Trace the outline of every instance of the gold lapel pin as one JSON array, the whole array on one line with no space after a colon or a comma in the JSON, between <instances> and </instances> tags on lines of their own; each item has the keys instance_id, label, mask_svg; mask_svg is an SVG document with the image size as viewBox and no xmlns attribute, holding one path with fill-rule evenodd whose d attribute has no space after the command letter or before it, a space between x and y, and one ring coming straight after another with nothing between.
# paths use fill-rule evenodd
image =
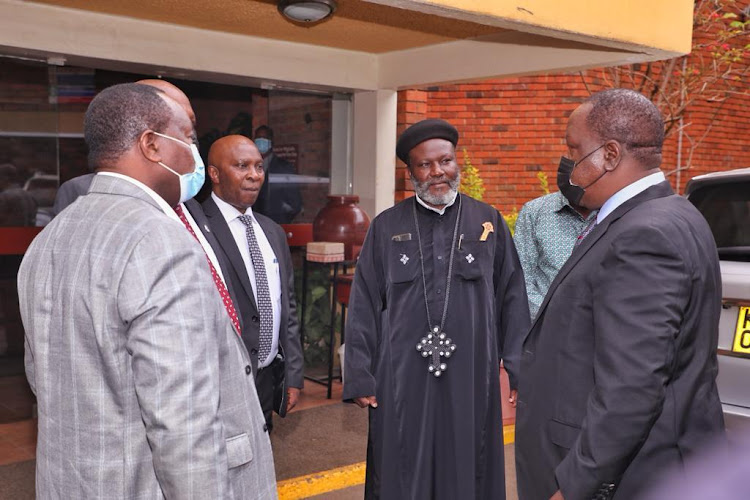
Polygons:
<instances>
[{"instance_id":1,"label":"gold lapel pin","mask_svg":"<svg viewBox=\"0 0 750 500\"><path fill-rule=\"evenodd\" d=\"M482 224L483 230L483 232L480 237L480 241L486 241L490 233L494 232L494 227L492 223L488 221L489 222L485 222Z\"/></svg>"}]
</instances>

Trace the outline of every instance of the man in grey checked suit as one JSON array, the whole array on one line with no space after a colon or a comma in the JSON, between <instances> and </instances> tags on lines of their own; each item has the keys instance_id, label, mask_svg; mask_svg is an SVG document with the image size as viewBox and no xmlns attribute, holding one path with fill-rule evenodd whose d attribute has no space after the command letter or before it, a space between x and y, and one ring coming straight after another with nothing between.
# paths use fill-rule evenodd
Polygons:
<instances>
[{"instance_id":1,"label":"man in grey checked suit","mask_svg":"<svg viewBox=\"0 0 750 500\"><path fill-rule=\"evenodd\" d=\"M85 136L90 151L89 162L98 170L88 195L79 199L46 227L30 246L19 271L19 296L26 335L26 372L38 400L39 424L36 485L38 498L276 498L271 447L255 390L247 351L234 329L218 294L203 249L182 225L172 209L185 197L185 178L199 170L193 151L194 130L185 110L158 90L145 85L126 84L105 89L92 102L86 115Z\"/></svg>"}]
</instances>

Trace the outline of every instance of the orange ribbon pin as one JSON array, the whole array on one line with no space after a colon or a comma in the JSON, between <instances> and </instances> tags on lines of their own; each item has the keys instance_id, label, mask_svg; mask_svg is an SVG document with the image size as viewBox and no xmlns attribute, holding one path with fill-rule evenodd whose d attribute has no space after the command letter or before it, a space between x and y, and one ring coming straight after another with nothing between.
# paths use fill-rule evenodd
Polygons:
<instances>
[{"instance_id":1,"label":"orange ribbon pin","mask_svg":"<svg viewBox=\"0 0 750 500\"><path fill-rule=\"evenodd\" d=\"M482 224L483 230L483 232L480 237L480 241L486 241L490 233L494 232L494 227L492 223L488 221L489 222L485 222Z\"/></svg>"}]
</instances>

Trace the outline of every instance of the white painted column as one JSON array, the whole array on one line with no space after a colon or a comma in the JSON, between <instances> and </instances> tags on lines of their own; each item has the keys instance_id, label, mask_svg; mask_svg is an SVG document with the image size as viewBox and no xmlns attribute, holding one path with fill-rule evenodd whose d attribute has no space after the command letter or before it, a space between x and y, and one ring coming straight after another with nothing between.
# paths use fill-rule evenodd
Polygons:
<instances>
[{"instance_id":1,"label":"white painted column","mask_svg":"<svg viewBox=\"0 0 750 500\"><path fill-rule=\"evenodd\" d=\"M352 194L352 177L353 173L352 164L352 133L353 129L352 116L352 97L348 94L334 94L332 102L331 158L330 185L330 194Z\"/></svg>"},{"instance_id":2,"label":"white painted column","mask_svg":"<svg viewBox=\"0 0 750 500\"><path fill-rule=\"evenodd\" d=\"M378 90L355 93L353 101L353 116L354 120L353 135L353 194L360 196L360 205L371 218L394 204L396 157L395 153L397 128L397 92L393 90Z\"/></svg>"}]
</instances>

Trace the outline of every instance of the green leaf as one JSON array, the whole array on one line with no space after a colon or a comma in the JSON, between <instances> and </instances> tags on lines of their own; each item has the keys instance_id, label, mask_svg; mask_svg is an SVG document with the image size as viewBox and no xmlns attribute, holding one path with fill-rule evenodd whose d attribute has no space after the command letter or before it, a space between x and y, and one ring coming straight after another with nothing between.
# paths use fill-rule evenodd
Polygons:
<instances>
[{"instance_id":1,"label":"green leaf","mask_svg":"<svg viewBox=\"0 0 750 500\"><path fill-rule=\"evenodd\" d=\"M312 288L310 293L311 293L312 302L315 302L322 297L327 294L327 289L322 286L319 286Z\"/></svg>"},{"instance_id":2,"label":"green leaf","mask_svg":"<svg viewBox=\"0 0 750 500\"><path fill-rule=\"evenodd\" d=\"M738 17L737 14L730 12L726 12L722 17L725 19L735 19Z\"/></svg>"},{"instance_id":3,"label":"green leaf","mask_svg":"<svg viewBox=\"0 0 750 500\"><path fill-rule=\"evenodd\" d=\"M477 168L473 165L465 148L463 149L464 157L464 166L462 170L460 184L460 191L465 194L471 197L481 201L485 190L482 179Z\"/></svg>"},{"instance_id":4,"label":"green leaf","mask_svg":"<svg viewBox=\"0 0 750 500\"><path fill-rule=\"evenodd\" d=\"M744 28L744 23L740 21L732 21L729 25L730 27L735 28L740 28L740 29Z\"/></svg>"}]
</instances>

